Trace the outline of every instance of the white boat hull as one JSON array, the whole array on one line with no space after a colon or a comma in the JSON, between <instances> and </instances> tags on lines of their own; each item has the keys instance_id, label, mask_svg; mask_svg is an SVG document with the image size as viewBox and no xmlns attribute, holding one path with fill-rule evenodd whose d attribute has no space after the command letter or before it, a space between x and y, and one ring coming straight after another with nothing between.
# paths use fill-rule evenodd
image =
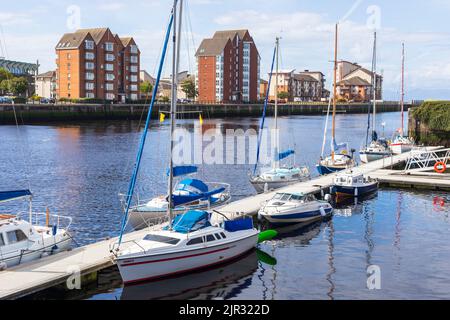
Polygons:
<instances>
[{"instance_id":1,"label":"white boat hull","mask_svg":"<svg viewBox=\"0 0 450 320\"><path fill-rule=\"evenodd\" d=\"M361 162L366 163L367 163L383 159L384 158L389 157L389 154L383 153L375 153L365 152L361 152L360 155Z\"/></svg>"},{"instance_id":2,"label":"white boat hull","mask_svg":"<svg viewBox=\"0 0 450 320\"><path fill-rule=\"evenodd\" d=\"M405 144L400 143L396 144L392 144L391 143L390 148L393 154L398 155L407 152L411 151L413 149L414 145L410 144Z\"/></svg>"},{"instance_id":3,"label":"white boat hull","mask_svg":"<svg viewBox=\"0 0 450 320\"><path fill-rule=\"evenodd\" d=\"M258 194L266 192L266 190L269 191L278 189L294 184L304 181L307 181L307 179L303 179L304 180L279 181L251 181L251 183Z\"/></svg>"},{"instance_id":4,"label":"white boat hull","mask_svg":"<svg viewBox=\"0 0 450 320\"><path fill-rule=\"evenodd\" d=\"M213 246L205 247L200 249L162 254L142 255L138 257L128 258L117 258L117 262L124 284L130 284L153 280L187 273L221 264L234 259L250 251L256 246L258 233L254 232L251 236L231 242Z\"/></svg>"}]
</instances>

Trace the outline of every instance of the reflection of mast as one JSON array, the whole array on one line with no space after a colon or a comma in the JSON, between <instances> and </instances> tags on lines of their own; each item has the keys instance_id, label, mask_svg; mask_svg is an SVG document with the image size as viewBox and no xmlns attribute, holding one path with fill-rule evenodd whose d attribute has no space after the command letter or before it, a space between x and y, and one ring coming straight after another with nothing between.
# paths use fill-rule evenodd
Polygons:
<instances>
[{"instance_id":1,"label":"reflection of mast","mask_svg":"<svg viewBox=\"0 0 450 320\"><path fill-rule=\"evenodd\" d=\"M271 281L273 286L272 295L272 300L275 300L276 290L277 289L276 284L277 272L275 267L277 267L274 265L272 266L273 276ZM273 244L271 254L274 258L275 254L275 247Z\"/></svg>"},{"instance_id":2,"label":"reflection of mast","mask_svg":"<svg viewBox=\"0 0 450 320\"><path fill-rule=\"evenodd\" d=\"M372 254L374 248L374 244L372 239L373 231L373 219L374 213L369 213L367 209L366 209L364 213L364 218L366 222L365 235L364 237L367 243L368 247L366 251L366 262L368 268L371 264Z\"/></svg>"},{"instance_id":3,"label":"reflection of mast","mask_svg":"<svg viewBox=\"0 0 450 320\"><path fill-rule=\"evenodd\" d=\"M395 232L395 237L394 246L399 250L400 250L401 228L400 221L401 223L401 206L403 198L401 193L400 192L398 196L397 211L396 219Z\"/></svg>"},{"instance_id":4,"label":"reflection of mast","mask_svg":"<svg viewBox=\"0 0 450 320\"><path fill-rule=\"evenodd\" d=\"M333 296L335 289L335 285L333 281L333 276L336 272L336 269L334 265L334 227L333 222L331 219L329 223L328 242L328 260L329 270L326 276L326 280L330 283L330 287L328 293L327 292L328 297L332 300L334 300L334 296Z\"/></svg>"}]
</instances>

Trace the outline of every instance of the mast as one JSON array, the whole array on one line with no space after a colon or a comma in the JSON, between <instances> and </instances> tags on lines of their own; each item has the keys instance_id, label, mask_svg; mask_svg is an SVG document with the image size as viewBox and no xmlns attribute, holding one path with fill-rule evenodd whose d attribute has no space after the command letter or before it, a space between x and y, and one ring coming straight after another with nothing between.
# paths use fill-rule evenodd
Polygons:
<instances>
[{"instance_id":1,"label":"mast","mask_svg":"<svg viewBox=\"0 0 450 320\"><path fill-rule=\"evenodd\" d=\"M169 171L168 194L168 213L170 230L172 229L173 211L173 191L174 179L173 170L174 166L173 159L174 139L174 135L176 123L177 107L178 74L179 66L180 42L181 34L178 34L181 29L182 19L182 12L183 0L180 0L180 14L178 18L177 9L178 0L174 0L173 20L173 46L172 69L172 81L171 104L171 109L170 114L171 118L170 133L170 166Z\"/></svg>"},{"instance_id":2,"label":"mast","mask_svg":"<svg viewBox=\"0 0 450 320\"><path fill-rule=\"evenodd\" d=\"M332 126L332 137L333 145L335 142L336 121L335 119L336 115L337 95L337 72L338 42L338 24L336 24L335 31L335 45L334 66L334 70L333 101L333 105ZM334 147L331 154L332 158L333 163L334 162L335 156L335 152Z\"/></svg>"},{"instance_id":3,"label":"mast","mask_svg":"<svg viewBox=\"0 0 450 320\"><path fill-rule=\"evenodd\" d=\"M373 68L372 79L373 99L373 117L372 122L373 120L372 129L372 139L373 141L375 137L376 127L376 101L377 81L377 74L376 76L377 67L376 60L377 56L376 49L377 41L376 30L374 33L374 38L373 59Z\"/></svg>"},{"instance_id":4,"label":"mast","mask_svg":"<svg viewBox=\"0 0 450 320\"><path fill-rule=\"evenodd\" d=\"M405 55L405 46L403 42L402 44L402 67L401 94L401 133L400 131L401 136L404 136L404 98L405 94L404 89L404 83L405 79L404 75Z\"/></svg>"},{"instance_id":5,"label":"mast","mask_svg":"<svg viewBox=\"0 0 450 320\"><path fill-rule=\"evenodd\" d=\"M278 96L279 74L279 42L280 38L278 36L276 39L276 66L275 87L275 111L274 115L275 119L275 128L274 126L276 138L275 145L275 159L273 167L276 168L279 166L278 156L279 152L279 146L278 125Z\"/></svg>"}]
</instances>

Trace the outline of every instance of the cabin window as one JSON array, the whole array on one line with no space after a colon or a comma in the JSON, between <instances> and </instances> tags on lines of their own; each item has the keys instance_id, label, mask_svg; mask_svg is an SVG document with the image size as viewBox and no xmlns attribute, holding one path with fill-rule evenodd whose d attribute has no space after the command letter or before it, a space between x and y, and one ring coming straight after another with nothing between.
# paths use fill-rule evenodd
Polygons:
<instances>
[{"instance_id":1,"label":"cabin window","mask_svg":"<svg viewBox=\"0 0 450 320\"><path fill-rule=\"evenodd\" d=\"M4 241L3 234L0 234L0 247L5 245Z\"/></svg>"},{"instance_id":2,"label":"cabin window","mask_svg":"<svg viewBox=\"0 0 450 320\"><path fill-rule=\"evenodd\" d=\"M226 239L226 235L224 233L220 233L223 239Z\"/></svg>"},{"instance_id":3,"label":"cabin window","mask_svg":"<svg viewBox=\"0 0 450 320\"><path fill-rule=\"evenodd\" d=\"M222 238L220 234L215 234L215 236L217 240L221 240L221 238Z\"/></svg>"},{"instance_id":4,"label":"cabin window","mask_svg":"<svg viewBox=\"0 0 450 320\"><path fill-rule=\"evenodd\" d=\"M212 235L207 235L206 237L206 241L209 242L215 241L216 240L214 236Z\"/></svg>"},{"instance_id":5,"label":"cabin window","mask_svg":"<svg viewBox=\"0 0 450 320\"><path fill-rule=\"evenodd\" d=\"M9 245L10 244L12 244L27 240L28 239L26 235L24 234L22 230L17 230L13 231L7 232L7 237Z\"/></svg>"},{"instance_id":6,"label":"cabin window","mask_svg":"<svg viewBox=\"0 0 450 320\"><path fill-rule=\"evenodd\" d=\"M180 239L165 236L150 234L144 238L144 240L157 242L162 243L164 243L174 245L178 244L180 241Z\"/></svg>"},{"instance_id":7,"label":"cabin window","mask_svg":"<svg viewBox=\"0 0 450 320\"><path fill-rule=\"evenodd\" d=\"M187 242L188 247L190 245L200 244L203 243L203 239L202 237L198 237L198 238L191 239L191 240Z\"/></svg>"}]
</instances>

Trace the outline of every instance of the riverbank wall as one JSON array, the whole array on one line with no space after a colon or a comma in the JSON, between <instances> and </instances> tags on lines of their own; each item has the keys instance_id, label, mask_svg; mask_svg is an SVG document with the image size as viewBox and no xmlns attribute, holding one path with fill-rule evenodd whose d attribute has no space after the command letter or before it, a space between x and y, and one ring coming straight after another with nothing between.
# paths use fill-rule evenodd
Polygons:
<instances>
[{"instance_id":1,"label":"riverbank wall","mask_svg":"<svg viewBox=\"0 0 450 320\"><path fill-rule=\"evenodd\" d=\"M145 119L148 109L148 105L128 104L86 104L82 105L74 104L18 104L14 105L0 105L0 124L14 124L16 116L20 124L30 124L44 122L85 121L108 120L134 120ZM178 111L183 118L198 118L200 113L204 119L214 118L251 117L261 117L263 109L263 104L221 104L213 105L191 104L182 104L178 106ZM283 116L296 115L322 115L327 113L328 104L322 103L298 103L294 104L283 104L279 105L279 115ZM337 113L357 114L368 112L369 104L350 104L337 104ZM398 102L384 102L378 104L377 108L378 112L400 112L400 107ZM160 112L168 112L171 105L165 104L157 104L153 110L152 117L158 119ZM268 116L272 116L274 111L272 104L267 111Z\"/></svg>"}]
</instances>

